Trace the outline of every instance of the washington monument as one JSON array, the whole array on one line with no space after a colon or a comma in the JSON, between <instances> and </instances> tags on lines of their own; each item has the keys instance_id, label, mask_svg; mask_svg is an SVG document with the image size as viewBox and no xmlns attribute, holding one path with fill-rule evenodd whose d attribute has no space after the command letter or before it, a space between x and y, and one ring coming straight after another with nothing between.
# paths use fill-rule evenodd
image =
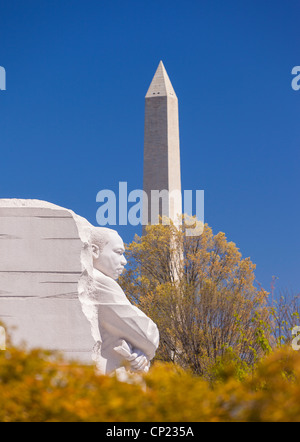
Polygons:
<instances>
[{"instance_id":1,"label":"washington monument","mask_svg":"<svg viewBox=\"0 0 300 442\"><path fill-rule=\"evenodd\" d=\"M178 225L178 219L182 214L181 176L180 163L179 121L178 106L178 101L177 97L162 61L161 61L154 76L145 98L145 127L144 150L144 190L148 197L148 208L145 200L144 203L143 224L157 224L159 215L168 217ZM159 191L160 198L157 197Z\"/></svg>"}]
</instances>

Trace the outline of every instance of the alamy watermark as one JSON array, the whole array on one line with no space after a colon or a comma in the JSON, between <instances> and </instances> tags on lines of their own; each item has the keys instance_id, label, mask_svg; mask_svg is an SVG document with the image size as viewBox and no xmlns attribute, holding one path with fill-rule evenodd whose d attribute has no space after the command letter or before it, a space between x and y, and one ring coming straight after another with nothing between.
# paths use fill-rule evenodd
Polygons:
<instances>
[{"instance_id":1,"label":"alamy watermark","mask_svg":"<svg viewBox=\"0 0 300 442\"><path fill-rule=\"evenodd\" d=\"M292 89L295 91L299 91L300 89L300 66L295 66L292 70L292 74L294 77L292 81Z\"/></svg>"},{"instance_id":2,"label":"alamy watermark","mask_svg":"<svg viewBox=\"0 0 300 442\"><path fill-rule=\"evenodd\" d=\"M0 91L5 91L6 89L6 71L4 67L0 66Z\"/></svg>"},{"instance_id":3,"label":"alamy watermark","mask_svg":"<svg viewBox=\"0 0 300 442\"><path fill-rule=\"evenodd\" d=\"M4 328L5 327L0 326L0 351L2 351L6 350L6 332Z\"/></svg>"},{"instance_id":4,"label":"alamy watermark","mask_svg":"<svg viewBox=\"0 0 300 442\"><path fill-rule=\"evenodd\" d=\"M107 189L99 191L96 198L96 202L101 203L96 215L97 222L99 226L105 226L128 225L137 226L156 225L160 222L165 225L169 225L171 219L175 224L182 225L182 220L181 216L183 206L185 234L188 236L199 236L203 233L204 221L204 190L198 190L197 191L187 190L181 192L177 190L172 191L164 190L160 191L152 189L150 197L144 190L136 189L128 193L128 186L127 182L119 182L119 196L112 190ZM163 215L161 221L158 220L161 213Z\"/></svg>"},{"instance_id":5,"label":"alamy watermark","mask_svg":"<svg viewBox=\"0 0 300 442\"><path fill-rule=\"evenodd\" d=\"M298 351L300 350L300 326L295 326L292 330L292 335L295 336L293 340L292 341L292 346L293 350Z\"/></svg>"}]
</instances>

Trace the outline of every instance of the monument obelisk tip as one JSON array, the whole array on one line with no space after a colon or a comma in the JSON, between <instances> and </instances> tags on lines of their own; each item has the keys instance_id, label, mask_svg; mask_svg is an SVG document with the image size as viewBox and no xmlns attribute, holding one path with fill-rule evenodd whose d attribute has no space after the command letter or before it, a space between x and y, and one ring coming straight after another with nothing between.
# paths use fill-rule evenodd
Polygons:
<instances>
[{"instance_id":1,"label":"monument obelisk tip","mask_svg":"<svg viewBox=\"0 0 300 442\"><path fill-rule=\"evenodd\" d=\"M143 216L144 226L150 222L154 224L158 222L160 216L165 216L171 219L177 225L178 216L181 217L182 211L180 156L179 121L178 104L178 100L172 85L162 61L160 61L157 69L146 96L145 105L145 127L144 150L144 190L147 195L144 199ZM167 195L165 201L156 203L152 199L152 195L153 191L167 191Z\"/></svg>"},{"instance_id":2,"label":"monument obelisk tip","mask_svg":"<svg viewBox=\"0 0 300 442\"><path fill-rule=\"evenodd\" d=\"M173 87L166 70L162 60L161 60L159 64L150 86L146 95L146 98L150 98L160 96L168 96L172 97L177 98L176 94Z\"/></svg>"}]
</instances>

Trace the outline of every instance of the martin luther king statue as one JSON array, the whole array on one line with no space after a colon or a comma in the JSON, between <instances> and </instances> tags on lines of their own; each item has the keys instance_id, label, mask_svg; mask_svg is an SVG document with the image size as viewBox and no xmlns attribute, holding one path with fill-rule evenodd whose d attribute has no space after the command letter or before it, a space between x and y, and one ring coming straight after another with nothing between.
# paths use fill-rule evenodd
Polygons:
<instances>
[{"instance_id":1,"label":"martin luther king statue","mask_svg":"<svg viewBox=\"0 0 300 442\"><path fill-rule=\"evenodd\" d=\"M92 256L93 267L92 272L83 274L79 294L84 313L91 323L92 333L95 343L93 351L93 357L99 371L104 374L109 374L120 369L138 373L147 372L150 366L150 362L154 357L159 344L159 332L155 323L136 307L131 304L122 289L116 281L122 273L127 262L124 256L125 250L123 241L116 231L107 228L91 226L90 231L89 249Z\"/></svg>"}]
</instances>

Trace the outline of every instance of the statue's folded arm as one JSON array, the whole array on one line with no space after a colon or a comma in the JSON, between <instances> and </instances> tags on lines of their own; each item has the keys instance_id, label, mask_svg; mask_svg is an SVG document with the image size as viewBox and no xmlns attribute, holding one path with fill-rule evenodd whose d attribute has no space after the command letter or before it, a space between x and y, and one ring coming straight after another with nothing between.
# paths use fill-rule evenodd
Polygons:
<instances>
[{"instance_id":1,"label":"statue's folded arm","mask_svg":"<svg viewBox=\"0 0 300 442\"><path fill-rule=\"evenodd\" d=\"M145 315L140 310L128 303L129 304L102 304L98 306L99 329L103 328L110 334L123 339L130 343L132 347L143 352L149 361L153 359L159 344L159 334L158 329L154 322Z\"/></svg>"}]
</instances>

